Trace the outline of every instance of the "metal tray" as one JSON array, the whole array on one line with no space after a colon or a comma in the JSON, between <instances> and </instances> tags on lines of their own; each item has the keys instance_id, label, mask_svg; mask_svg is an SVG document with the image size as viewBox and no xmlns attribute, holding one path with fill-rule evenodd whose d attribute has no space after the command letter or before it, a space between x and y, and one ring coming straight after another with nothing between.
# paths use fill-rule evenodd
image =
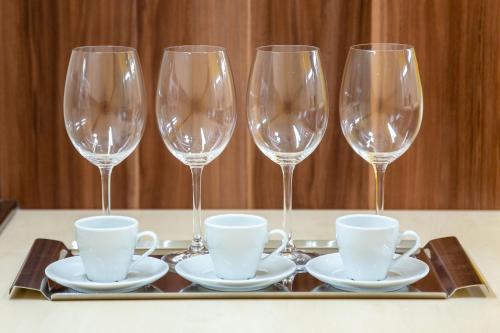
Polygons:
<instances>
[{"instance_id":1,"label":"metal tray","mask_svg":"<svg viewBox=\"0 0 500 333\"><path fill-rule=\"evenodd\" d=\"M252 292L221 292L209 290L188 281L176 274L173 268L164 277L152 284L131 293L98 293L84 294L58 285L46 278L44 272L46 266L55 261L78 253L69 249L60 241L45 239L36 239L10 289L11 299L20 296L24 290L33 290L42 294L47 300L94 300L127 299L243 299L270 299L274 298L309 299L319 298L334 299L338 298L423 299L445 299L459 293L460 297L487 297L492 294L483 277L465 252L457 238L453 237L434 239L426 244L416 256L429 265L430 273L424 278L408 287L394 292L380 293L362 293L341 291L321 282L307 273L299 273L266 289ZM337 252L335 241L296 241L296 246L316 254ZM154 253L158 257L187 247L189 241L164 241L163 246ZM412 244L403 242L397 251L403 251Z\"/></svg>"}]
</instances>

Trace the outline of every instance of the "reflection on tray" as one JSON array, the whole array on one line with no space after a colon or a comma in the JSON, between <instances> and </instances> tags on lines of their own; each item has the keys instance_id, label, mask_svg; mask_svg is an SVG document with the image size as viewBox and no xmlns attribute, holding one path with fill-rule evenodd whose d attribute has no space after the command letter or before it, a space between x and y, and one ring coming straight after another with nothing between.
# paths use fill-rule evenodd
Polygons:
<instances>
[{"instance_id":1,"label":"reflection on tray","mask_svg":"<svg viewBox=\"0 0 500 333\"><path fill-rule=\"evenodd\" d=\"M346 291L339 289L336 288L328 284L322 284L312 289L311 292L337 292L345 293ZM409 293L422 292L416 288L412 286L408 286L398 290L390 292L388 293Z\"/></svg>"},{"instance_id":2,"label":"reflection on tray","mask_svg":"<svg viewBox=\"0 0 500 333\"><path fill-rule=\"evenodd\" d=\"M209 293L218 292L213 290L205 288L199 285L195 284L192 284L178 291L181 293ZM266 292L287 292L289 291L287 287L279 283L273 285L266 288L251 292L246 292L244 293Z\"/></svg>"}]
</instances>

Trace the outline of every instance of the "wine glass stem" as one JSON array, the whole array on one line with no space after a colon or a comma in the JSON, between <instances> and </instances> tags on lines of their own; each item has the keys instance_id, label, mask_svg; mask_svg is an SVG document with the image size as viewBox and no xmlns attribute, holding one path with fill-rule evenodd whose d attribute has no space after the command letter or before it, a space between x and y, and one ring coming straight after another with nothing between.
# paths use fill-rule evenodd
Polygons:
<instances>
[{"instance_id":1,"label":"wine glass stem","mask_svg":"<svg viewBox=\"0 0 500 333\"><path fill-rule=\"evenodd\" d=\"M103 214L106 215L110 215L111 201L111 179L112 167L106 166L104 167L99 167L100 172L101 176L102 194L102 206Z\"/></svg>"},{"instance_id":2,"label":"wine glass stem","mask_svg":"<svg viewBox=\"0 0 500 333\"><path fill-rule=\"evenodd\" d=\"M292 184L294 165L284 164L286 165L281 165L283 176L283 203L284 201L283 210L283 229L288 235L289 240L285 251L289 251L293 250L294 246L292 240L291 216L292 204Z\"/></svg>"},{"instance_id":3,"label":"wine glass stem","mask_svg":"<svg viewBox=\"0 0 500 333\"><path fill-rule=\"evenodd\" d=\"M200 166L192 167L191 168L192 177L193 195L193 235L192 242L190 248L194 252L200 252L203 248L203 243L201 229L201 179L203 168L204 167Z\"/></svg>"},{"instance_id":4,"label":"wine glass stem","mask_svg":"<svg viewBox=\"0 0 500 333\"><path fill-rule=\"evenodd\" d=\"M384 207L384 177L387 166L387 164L372 164L373 167L375 175L376 185L375 189L376 193L375 192L376 200L376 213L380 215L383 211Z\"/></svg>"}]
</instances>

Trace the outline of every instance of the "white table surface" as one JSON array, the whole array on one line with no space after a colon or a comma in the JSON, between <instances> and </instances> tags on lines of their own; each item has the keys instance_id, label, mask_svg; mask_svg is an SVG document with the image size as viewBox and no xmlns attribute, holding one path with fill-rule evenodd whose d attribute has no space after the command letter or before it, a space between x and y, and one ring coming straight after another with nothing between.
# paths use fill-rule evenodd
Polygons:
<instances>
[{"instance_id":1,"label":"white table surface","mask_svg":"<svg viewBox=\"0 0 500 333\"><path fill-rule=\"evenodd\" d=\"M69 245L73 238L73 221L80 217L98 214L98 211L78 210L18 210L0 235L0 332L207 332L417 332L500 332L500 300L494 296L486 298L456 298L445 300L327 300L323 299L307 300L185 300L49 302L33 294L27 294L19 299L9 299L8 290L20 267L34 239L41 237L61 240ZM386 214L400 219L402 229L412 229L420 234L424 243L433 238L452 235L457 236L468 253L477 264L495 293L500 294L500 211L386 211ZM153 230L163 239L189 239L191 227L191 212L187 210L130 210L114 212L139 218L141 230ZM334 217L350 212L327 210L294 210L294 230L296 239L334 239ZM275 210L250 211L268 217L273 227L280 227L281 211ZM205 211L203 215L208 216L223 211Z\"/></svg>"}]
</instances>

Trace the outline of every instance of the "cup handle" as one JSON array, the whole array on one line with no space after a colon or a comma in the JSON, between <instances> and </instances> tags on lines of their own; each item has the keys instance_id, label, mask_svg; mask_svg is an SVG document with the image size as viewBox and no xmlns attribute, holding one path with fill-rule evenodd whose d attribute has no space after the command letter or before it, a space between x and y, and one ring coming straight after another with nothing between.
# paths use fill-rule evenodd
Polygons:
<instances>
[{"instance_id":1,"label":"cup handle","mask_svg":"<svg viewBox=\"0 0 500 333\"><path fill-rule=\"evenodd\" d=\"M132 262L129 268L129 271L135 265L139 262L153 253L157 247L158 242L158 238L156 234L154 232L150 231L143 231L137 235L137 240L145 236L147 236L151 238L153 242L152 246L143 254Z\"/></svg>"},{"instance_id":2,"label":"cup handle","mask_svg":"<svg viewBox=\"0 0 500 333\"><path fill-rule=\"evenodd\" d=\"M415 243L414 246L401 255L392 262L391 266L393 265L404 258L407 258L413 254L419 249L420 245L420 238L419 236L416 232L409 230L402 232L399 237L398 244L403 236L409 236L415 239Z\"/></svg>"},{"instance_id":3,"label":"cup handle","mask_svg":"<svg viewBox=\"0 0 500 333\"><path fill-rule=\"evenodd\" d=\"M281 236L282 237L282 241L281 245L270 254L261 259L261 262L269 258L270 257L278 254L284 250L288 242L288 236L285 231L284 231L280 229L273 229L275 230L271 230L268 234L268 237L274 234L277 234Z\"/></svg>"}]
</instances>

